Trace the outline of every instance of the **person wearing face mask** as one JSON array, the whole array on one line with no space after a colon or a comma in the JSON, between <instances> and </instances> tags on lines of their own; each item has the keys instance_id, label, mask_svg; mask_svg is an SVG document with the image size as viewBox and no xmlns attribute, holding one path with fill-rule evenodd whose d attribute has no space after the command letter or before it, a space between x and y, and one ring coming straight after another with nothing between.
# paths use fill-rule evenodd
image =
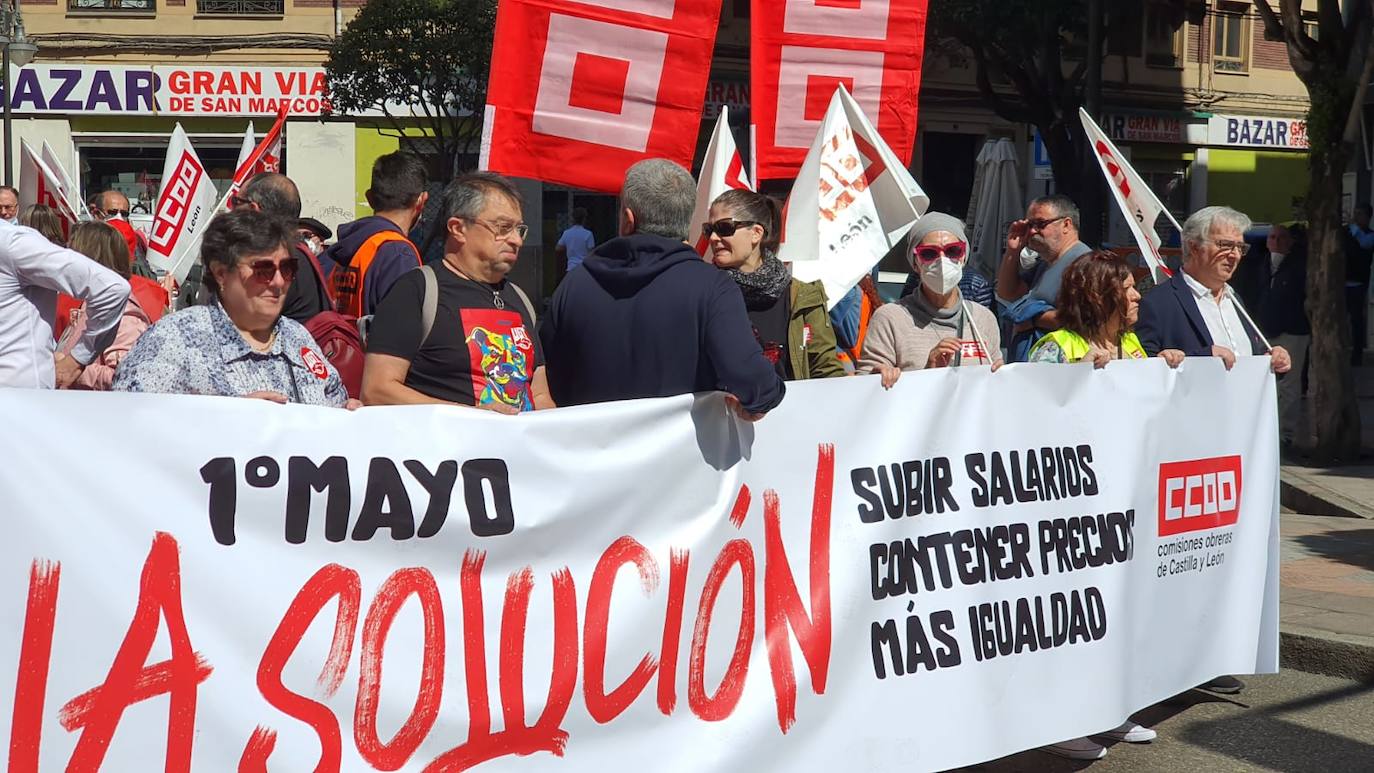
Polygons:
<instances>
[{"instance_id":1,"label":"person wearing face mask","mask_svg":"<svg viewBox=\"0 0 1374 773\"><path fill-rule=\"evenodd\" d=\"M333 291L335 311L359 318L375 314L379 305L398 278L421 265L419 249L407 237L424 211L428 198L428 174L422 159L414 154L399 151L379 157L373 165L371 183L365 197L375 214L340 226L338 242L323 252L319 259L322 272L329 278Z\"/></svg>"},{"instance_id":2,"label":"person wearing face mask","mask_svg":"<svg viewBox=\"0 0 1374 773\"><path fill-rule=\"evenodd\" d=\"M302 244L313 254L317 256L321 255L326 248L326 242L333 236L333 232L319 220L309 217L301 217L297 223L297 235Z\"/></svg>"},{"instance_id":3,"label":"person wearing face mask","mask_svg":"<svg viewBox=\"0 0 1374 773\"><path fill-rule=\"evenodd\" d=\"M1253 250L1240 263L1233 284L1265 337L1288 352L1292 363L1290 374L1278 379L1277 389L1281 442L1285 448L1291 447L1299 433L1299 411L1301 396L1301 374L1305 366L1311 334L1311 327L1305 309L1307 285L1307 259L1305 246L1296 242L1293 230L1283 225L1276 225L1271 228L1266 241L1267 250Z\"/></svg>"},{"instance_id":4,"label":"person wearing face mask","mask_svg":"<svg viewBox=\"0 0 1374 773\"><path fill-rule=\"evenodd\" d=\"M838 357L836 340L827 309L827 297L820 282L804 283L791 277L790 270L776 257L776 225L779 221L776 204L765 195L746 190L730 190L716 198L708 213L709 221L702 225L703 235L707 237L707 259L717 267L724 270L741 290L754 334L766 356L784 380L837 377L848 375Z\"/></svg>"},{"instance_id":5,"label":"person wearing face mask","mask_svg":"<svg viewBox=\"0 0 1374 773\"><path fill-rule=\"evenodd\" d=\"M18 215L19 199L17 190L10 186L0 186L0 219L11 225L19 225Z\"/></svg>"},{"instance_id":6,"label":"person wearing face mask","mask_svg":"<svg viewBox=\"0 0 1374 773\"><path fill-rule=\"evenodd\" d=\"M114 391L247 397L277 402L356 408L361 404L349 398L343 381L304 326L282 314L291 283L301 266L292 222L249 208L237 208L214 218L206 228L200 256L210 303L188 308L166 317L146 331L118 365L112 387Z\"/></svg>"},{"instance_id":7,"label":"person wearing face mask","mask_svg":"<svg viewBox=\"0 0 1374 773\"><path fill-rule=\"evenodd\" d=\"M1080 213L1073 201L1065 196L1057 195L1034 200L1028 208L1026 218L1011 224L996 284L996 295L1004 306L1003 317L1012 327L1013 335L1008 348L1008 359L1013 362L1024 362L1030 348L1046 332L1059 329L1060 325L1054 305L1064 271L1077 259L1092 251L1079 238Z\"/></svg>"},{"instance_id":8,"label":"person wearing face mask","mask_svg":"<svg viewBox=\"0 0 1374 773\"><path fill-rule=\"evenodd\" d=\"M918 291L878 310L871 321L857 372L881 374L884 387L890 388L905 370L986 364L995 370L1001 366L1000 335L996 318L986 307L966 300L959 288L968 256L968 241L961 220L942 213L930 212L917 221L907 236L907 256L921 283Z\"/></svg>"}]
</instances>

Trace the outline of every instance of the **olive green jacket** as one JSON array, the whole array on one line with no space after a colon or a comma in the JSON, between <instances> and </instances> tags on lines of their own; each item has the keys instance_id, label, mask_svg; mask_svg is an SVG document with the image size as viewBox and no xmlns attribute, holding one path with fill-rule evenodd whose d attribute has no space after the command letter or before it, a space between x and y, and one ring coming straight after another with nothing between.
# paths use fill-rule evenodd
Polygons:
<instances>
[{"instance_id":1,"label":"olive green jacket","mask_svg":"<svg viewBox=\"0 0 1374 773\"><path fill-rule=\"evenodd\" d=\"M827 308L827 297L820 281L805 283L795 279L791 281L790 298L790 317L788 331L788 354L793 375L796 380L844 376L848 375L838 358L836 337L832 328Z\"/></svg>"}]
</instances>

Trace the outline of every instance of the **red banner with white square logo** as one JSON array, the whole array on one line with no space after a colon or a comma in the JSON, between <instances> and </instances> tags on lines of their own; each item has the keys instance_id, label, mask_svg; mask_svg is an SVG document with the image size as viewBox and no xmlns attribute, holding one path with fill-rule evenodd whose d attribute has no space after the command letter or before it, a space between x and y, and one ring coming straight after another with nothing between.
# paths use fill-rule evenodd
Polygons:
<instances>
[{"instance_id":1,"label":"red banner with white square logo","mask_svg":"<svg viewBox=\"0 0 1374 773\"><path fill-rule=\"evenodd\" d=\"M928 0L752 0L751 77L753 139L756 179L791 179L797 173L815 137L837 85L844 85L903 163L909 163L915 134Z\"/></svg>"},{"instance_id":2,"label":"red banner with white square logo","mask_svg":"<svg viewBox=\"0 0 1374 773\"><path fill-rule=\"evenodd\" d=\"M690 169L696 146L720 9L720 0L502 0L498 11L482 142L482 167L496 172L607 192L618 192L626 167L651 156L671 159Z\"/></svg>"}]
</instances>

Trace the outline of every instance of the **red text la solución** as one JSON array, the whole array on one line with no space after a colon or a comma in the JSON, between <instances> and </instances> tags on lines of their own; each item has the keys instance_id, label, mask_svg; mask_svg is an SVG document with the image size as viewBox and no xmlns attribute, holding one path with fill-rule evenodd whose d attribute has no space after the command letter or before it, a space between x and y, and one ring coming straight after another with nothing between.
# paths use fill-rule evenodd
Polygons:
<instances>
[{"instance_id":1,"label":"red text la soluci\u00f3n","mask_svg":"<svg viewBox=\"0 0 1374 773\"><path fill-rule=\"evenodd\" d=\"M662 568L658 559L634 538L624 535L603 551L586 588L583 629L578 631L578 585L566 567L550 575L554 609L551 681L542 716L531 725L525 716L524 645L534 574L529 566L508 577L499 624L498 682L502 727L494 730L487 676L486 618L482 594L484 552L468 551L461 564L458 593L463 630L461 659L466 679L467 739L426 764L425 771L461 771L503 756L545 753L562 756L570 736L562 727L577 690L580 661L582 699L589 715L600 724L612 722L651 689L659 712L670 717L677 707L680 664L686 657L688 710L702 721L720 721L732 715L742 697L756 635L756 549L747 539L729 540L714 559L691 620L686 597L690 550L670 551L661 647L644 655L627 679L610 689L604 682L612 588L619 568L633 564L647 593L657 592ZM257 688L270 706L313 729L322 750L315 771L340 771L345 729L330 706L287 689L280 676L313 622L337 598L332 643L318 682L324 697L332 696L349 677L355 647L359 649L356 705L351 719L352 741L361 759L377 770L396 770L408 763L433 729L441 708L451 643L445 640L445 608L435 576L425 567L400 568L380 586L364 617L359 573L338 563L322 567L299 590L265 648L256 673ZM63 729L80 734L65 769L77 771L99 770L127 707L165 694L169 700L164 770L190 771L200 685L213 675L214 661L196 649L183 613L178 542L171 534L158 533L144 563L134 617L103 682L65 702L56 714ZM779 727L786 734L795 722L797 686L790 641L795 637L817 695L825 692L831 653L830 541L834 448L825 444L819 449L810 526L808 603L804 604L781 538L779 497L771 489L763 494L762 598L764 635ZM62 566L39 559L31 571L12 721L8 768L13 773L37 772ZM382 657L391 624L411 596L418 602L424 619L421 686L406 722L390 740L380 739L377 726ZM741 573L742 610L733 653L722 680L713 692L706 686L706 650L715 603L728 575ZM277 722L268 720L247 737L237 770L264 771L275 747ZM166 661L147 663L164 620L173 653ZM742 485L729 518L742 526L752 503L751 491ZM684 624L693 630L686 654L681 649Z\"/></svg>"}]
</instances>

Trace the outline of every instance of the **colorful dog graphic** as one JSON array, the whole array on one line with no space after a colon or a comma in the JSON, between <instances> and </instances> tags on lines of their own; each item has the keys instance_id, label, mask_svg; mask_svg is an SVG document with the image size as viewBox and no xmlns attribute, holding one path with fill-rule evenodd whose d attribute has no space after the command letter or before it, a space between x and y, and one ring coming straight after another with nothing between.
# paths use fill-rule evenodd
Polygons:
<instances>
[{"instance_id":1,"label":"colorful dog graphic","mask_svg":"<svg viewBox=\"0 0 1374 773\"><path fill-rule=\"evenodd\" d=\"M478 404L500 403L523 409L528 408L528 386L527 355L516 343L513 337L493 332L483 327L474 327L466 342L476 343L481 353L480 367L486 378L485 385L477 399Z\"/></svg>"}]
</instances>

